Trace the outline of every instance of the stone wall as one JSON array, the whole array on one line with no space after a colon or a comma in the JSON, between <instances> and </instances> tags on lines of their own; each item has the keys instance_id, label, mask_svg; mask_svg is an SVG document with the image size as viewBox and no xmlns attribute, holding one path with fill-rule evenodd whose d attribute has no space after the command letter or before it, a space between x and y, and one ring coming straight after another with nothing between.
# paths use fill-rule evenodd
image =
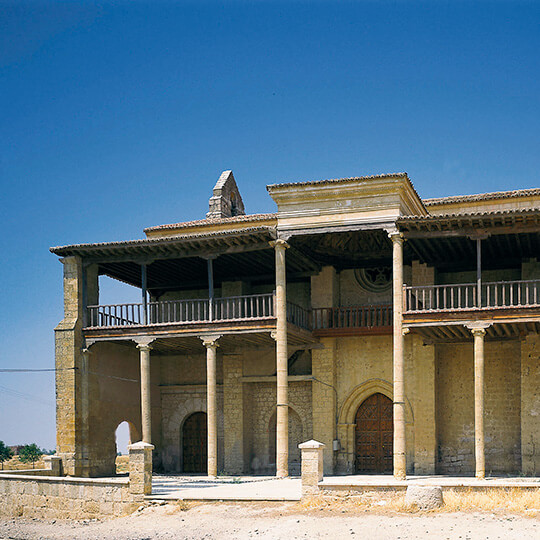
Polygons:
<instances>
[{"instance_id":1,"label":"stone wall","mask_svg":"<svg viewBox=\"0 0 540 540\"><path fill-rule=\"evenodd\" d=\"M436 418L438 445L437 472L445 474L465 474L469 475L474 473L474 396L473 343L437 345L436 400ZM521 437L520 433L521 425L520 413L521 403L520 374L521 355L520 341L485 342L485 440L486 474L495 473L514 473L520 470Z\"/></svg>"},{"instance_id":2,"label":"stone wall","mask_svg":"<svg viewBox=\"0 0 540 540\"><path fill-rule=\"evenodd\" d=\"M531 334L521 344L521 435L522 467L524 474L536 476L540 475L540 336Z\"/></svg>"},{"instance_id":3,"label":"stone wall","mask_svg":"<svg viewBox=\"0 0 540 540\"><path fill-rule=\"evenodd\" d=\"M207 412L207 394L206 385L179 385L177 386L165 386L161 388L162 413L163 417L162 424L163 428L161 440L161 451L162 467L165 472L183 472L182 439L182 427L186 419L195 412ZM218 471L223 471L224 460L223 387L220 383L217 388L218 458Z\"/></svg>"},{"instance_id":4,"label":"stone wall","mask_svg":"<svg viewBox=\"0 0 540 540\"><path fill-rule=\"evenodd\" d=\"M244 422L245 452L244 459L246 472L257 474L275 474L275 456L272 451L275 437L275 428L273 424L275 418L276 402L276 386L275 382L244 383ZM292 474L300 474L300 453L298 449L298 444L312 437L313 428L312 417L311 382L289 382L289 405L291 410L289 416L290 435L289 440L289 466ZM302 423L300 427L298 420Z\"/></svg>"},{"instance_id":5,"label":"stone wall","mask_svg":"<svg viewBox=\"0 0 540 540\"><path fill-rule=\"evenodd\" d=\"M83 519L108 517L125 515L136 509L140 502L135 500L129 489L129 479L94 479L2 474L0 478L0 516L46 519Z\"/></svg>"},{"instance_id":6,"label":"stone wall","mask_svg":"<svg viewBox=\"0 0 540 540\"><path fill-rule=\"evenodd\" d=\"M88 454L90 461L89 476L110 476L115 474L115 460L116 454L115 433L119 424L126 420L130 426L132 443L141 439L140 400L140 357L134 343L128 342L127 344L97 343L90 348L89 361L89 383ZM154 460L158 467L160 462L161 414L161 403L159 391L160 377L160 357L151 353L152 440L157 442Z\"/></svg>"}]
</instances>

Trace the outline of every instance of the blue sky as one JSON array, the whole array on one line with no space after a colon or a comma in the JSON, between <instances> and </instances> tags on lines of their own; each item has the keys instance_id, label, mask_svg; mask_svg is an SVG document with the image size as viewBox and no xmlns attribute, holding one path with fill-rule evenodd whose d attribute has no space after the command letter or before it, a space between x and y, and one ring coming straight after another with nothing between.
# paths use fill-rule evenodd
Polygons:
<instances>
[{"instance_id":1,"label":"blue sky","mask_svg":"<svg viewBox=\"0 0 540 540\"><path fill-rule=\"evenodd\" d=\"M62 265L47 251L51 245L139 238L145 226L204 217L213 185L222 170L233 168L248 212L273 211L275 206L264 190L267 183L407 171L422 197L537 187L540 164L540 2L504 1L210 2L0 2L0 178L2 189L1 248L0 368L53 368L53 328L62 318ZM9 444L35 442L42 446L55 447L53 374L0 374L0 438ZM106 299L122 301L129 294L105 285Z\"/></svg>"}]
</instances>

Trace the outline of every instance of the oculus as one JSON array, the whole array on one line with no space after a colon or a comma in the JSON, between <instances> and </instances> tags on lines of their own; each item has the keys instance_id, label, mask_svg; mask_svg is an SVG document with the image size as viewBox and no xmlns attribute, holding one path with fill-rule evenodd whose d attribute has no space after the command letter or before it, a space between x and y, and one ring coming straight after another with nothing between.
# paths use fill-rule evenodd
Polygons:
<instances>
[{"instance_id":1,"label":"oculus","mask_svg":"<svg viewBox=\"0 0 540 540\"><path fill-rule=\"evenodd\" d=\"M387 266L382 266L378 267L357 269L355 271L355 277L359 285L367 291L379 293L385 292L390 289L392 281L392 268Z\"/></svg>"}]
</instances>

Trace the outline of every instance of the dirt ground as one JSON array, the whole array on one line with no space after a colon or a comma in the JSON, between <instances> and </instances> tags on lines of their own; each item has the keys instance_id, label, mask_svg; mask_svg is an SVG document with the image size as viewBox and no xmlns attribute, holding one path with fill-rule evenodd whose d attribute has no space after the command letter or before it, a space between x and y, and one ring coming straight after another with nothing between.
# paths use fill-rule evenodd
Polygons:
<instances>
[{"instance_id":1,"label":"dirt ground","mask_svg":"<svg viewBox=\"0 0 540 540\"><path fill-rule=\"evenodd\" d=\"M540 519L503 513L494 513L481 512L427 513L408 514L403 512L359 510L317 509L304 507L299 503L252 503L248 504L208 503L170 503L163 505L155 504L142 509L127 517L101 521L84 521L78 522L7 519L0 520L0 539L75 539L93 540L102 539L132 540L167 539L215 540L232 539L238 540L258 538L278 540L331 538L335 540L346 538L365 540L380 539L404 540L421 538L475 540L484 539L519 540L540 539Z\"/></svg>"}]
</instances>

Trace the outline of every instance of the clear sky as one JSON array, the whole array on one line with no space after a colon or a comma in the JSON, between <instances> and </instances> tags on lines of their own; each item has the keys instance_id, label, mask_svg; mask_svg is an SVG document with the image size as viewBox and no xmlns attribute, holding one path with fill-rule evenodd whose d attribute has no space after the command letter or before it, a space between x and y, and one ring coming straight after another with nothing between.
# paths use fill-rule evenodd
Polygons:
<instances>
[{"instance_id":1,"label":"clear sky","mask_svg":"<svg viewBox=\"0 0 540 540\"><path fill-rule=\"evenodd\" d=\"M53 328L62 319L62 267L48 247L62 244L141 238L143 227L204 217L213 185L223 169L233 169L248 212L275 211L264 187L269 183L407 171L422 197L539 187L540 148L540 1L456 1L212 2L33 2L0 0L0 111L1 251L0 368L50 368L54 367ZM9 444L32 442L50 448L55 447L53 374L0 374L0 439ZM107 300L131 300L129 293L105 286Z\"/></svg>"}]
</instances>

